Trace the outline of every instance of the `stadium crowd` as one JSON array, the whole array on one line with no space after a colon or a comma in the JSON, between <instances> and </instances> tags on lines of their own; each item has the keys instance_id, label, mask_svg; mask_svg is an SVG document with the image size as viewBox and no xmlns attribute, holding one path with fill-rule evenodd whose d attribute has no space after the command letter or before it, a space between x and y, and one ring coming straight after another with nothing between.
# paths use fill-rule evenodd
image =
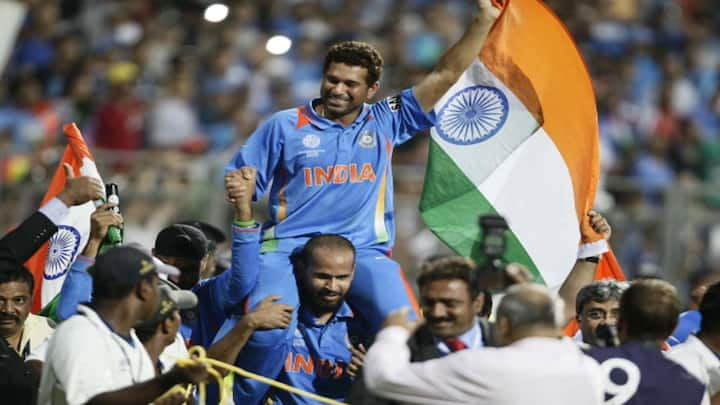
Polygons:
<instances>
[{"instance_id":1,"label":"stadium crowd","mask_svg":"<svg viewBox=\"0 0 720 405\"><path fill-rule=\"evenodd\" d=\"M607 403L720 404L720 283L709 229L689 270L698 273L687 312L682 312L681 298L674 286L640 270L660 254L647 218L663 206L664 190L675 184L720 183L720 111L718 13L709 1L548 2L570 29L582 49L595 84L600 118L603 174L633 178L639 192L600 194L606 209L617 208L617 252L633 282L591 281L600 257L580 257L557 293L535 284L521 262L507 265L500 290L477 280L477 263L451 254L425 258L418 272L419 302L415 303L397 264L386 255L392 240L369 239L365 233L378 231L371 218L347 230L343 215L291 215L306 206L286 207L285 192L300 200L322 203L292 187L292 180L308 183L305 171L292 172L276 154L291 141L279 137L305 125L359 131L371 111L378 125L390 125L394 144L433 125L429 110L469 63L448 63L476 56L495 17L487 1L276 1L232 3L227 21L215 25L202 20L199 2L128 2L28 1L30 11L0 86L0 138L4 188L45 181L56 164L61 122L77 121L93 150L111 151L101 173L144 188L184 190L192 180L191 162L229 161L224 176L217 176L223 190L208 199L229 202L231 218L219 228L199 220L176 222L179 212L153 218L163 229L151 233L152 243L106 246L109 228L130 228L125 220L144 222L169 201L159 201L151 211L131 199L121 215L113 202L99 205L90 220L90 239L68 271L57 300L42 316L29 313L36 285L23 263L53 235L70 208L105 197L99 180L69 172L62 192L32 213L20 195L8 197L7 222L22 222L0 240L0 392L15 403L67 404L192 403L202 396L184 386L210 381L210 364L201 357L188 360L188 344L205 347L208 356L338 402L444 404L471 403ZM302 394L236 375L229 385L236 403L317 403ZM399 147L395 163L422 166L428 142L420 135ZM278 32L296 41L289 54L273 56L257 45ZM605 217L591 211L586 218L589 227L608 241L613 233ZM370 196L379 186L364 168L358 180ZM270 194L269 216L253 205L253 195ZM299 105L294 122L284 125L282 109ZM325 193L340 214L355 208ZM560 338L568 321L576 321L579 331L570 337ZM227 388L208 385L207 397L216 401ZM278 242L270 248L260 225L263 221ZM230 241L228 262L216 254L224 241ZM375 147L374 139L361 141L361 148ZM707 194L704 201L711 207L717 196ZM283 185L270 183L281 172ZM397 207L398 227L405 214ZM382 100L365 109L362 102Z\"/></svg>"},{"instance_id":2,"label":"stadium crowd","mask_svg":"<svg viewBox=\"0 0 720 405\"><path fill-rule=\"evenodd\" d=\"M358 39L374 44L391 64L385 68L380 96L393 95L431 67L442 52L459 35L470 15L468 1L376 0L361 3L339 0L292 1L288 0L230 2L228 19L215 25L202 19L204 3L192 1L110 1L54 0L25 2L31 8L0 86L0 155L3 183L0 227L15 225L38 201L45 189L20 186L47 182L64 143L59 124L75 121L92 144L104 177L120 184L130 232L148 244L164 223L192 215L219 225L223 218L211 218L202 209L208 187L221 188L217 155L235 149L270 112L302 104L316 92L325 45L341 39ZM693 273L718 269L717 222L718 196L716 190L720 157L718 98L718 11L711 0L672 0L584 1L554 0L546 2L569 28L585 57L597 94L602 142L602 169L609 181L598 202L616 223L617 255L627 274L665 274L658 266L676 264L684 282ZM419 136L398 149L395 157L399 205L414 206L421 183L428 143ZM398 218L398 250L405 267L414 267L437 246L423 229L418 217L409 213ZM662 190L671 186L698 190L689 205L699 214L675 220L685 238L668 240ZM275 57L259 46L274 34L285 34L295 42L288 53ZM672 245L681 245L682 261L669 263L663 252ZM148 204L158 207L151 216L141 207ZM136 152L103 154L103 148Z\"/></svg>"}]
</instances>

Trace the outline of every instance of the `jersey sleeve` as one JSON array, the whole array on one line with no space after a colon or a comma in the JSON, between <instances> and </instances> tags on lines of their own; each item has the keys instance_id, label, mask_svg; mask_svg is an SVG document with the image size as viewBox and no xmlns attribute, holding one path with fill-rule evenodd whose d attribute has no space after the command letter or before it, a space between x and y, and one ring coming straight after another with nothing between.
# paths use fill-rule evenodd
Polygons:
<instances>
[{"instance_id":1,"label":"jersey sleeve","mask_svg":"<svg viewBox=\"0 0 720 405\"><path fill-rule=\"evenodd\" d=\"M388 128L389 132L387 134L391 139L394 145L398 145L407 141L417 132L431 127L435 125L436 120L434 111L425 112L420 105L415 97L413 88L409 88L396 95L387 98L373 105L372 110L374 118L378 120L382 128Z\"/></svg>"},{"instance_id":2,"label":"jersey sleeve","mask_svg":"<svg viewBox=\"0 0 720 405\"><path fill-rule=\"evenodd\" d=\"M259 271L261 226L257 224L251 227L241 227L236 225L232 226L231 268L219 275L203 281L201 288L208 289L209 299L212 303L214 312L224 312L240 305L254 287Z\"/></svg>"},{"instance_id":3,"label":"jersey sleeve","mask_svg":"<svg viewBox=\"0 0 720 405\"><path fill-rule=\"evenodd\" d=\"M60 292L55 315L58 321L62 322L76 313L78 304L90 301L92 296L92 277L87 273L87 269L94 264L94 259L80 255L71 266L63 283Z\"/></svg>"},{"instance_id":4,"label":"jersey sleeve","mask_svg":"<svg viewBox=\"0 0 720 405\"><path fill-rule=\"evenodd\" d=\"M226 173L240 168L244 166L251 166L257 169L255 201L261 199L270 183L274 172L280 158L284 141L282 135L280 121L277 115L274 115L256 129L239 151L230 161L225 169Z\"/></svg>"}]
</instances>

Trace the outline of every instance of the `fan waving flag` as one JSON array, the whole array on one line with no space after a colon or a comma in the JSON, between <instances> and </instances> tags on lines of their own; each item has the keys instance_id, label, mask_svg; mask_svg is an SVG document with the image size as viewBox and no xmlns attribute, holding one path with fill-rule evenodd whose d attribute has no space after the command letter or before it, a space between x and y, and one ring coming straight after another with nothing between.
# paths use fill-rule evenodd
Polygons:
<instances>
[{"instance_id":1,"label":"fan waving flag","mask_svg":"<svg viewBox=\"0 0 720 405\"><path fill-rule=\"evenodd\" d=\"M31 270L35 279L33 310L35 312L48 303L60 290L66 274L70 266L86 244L89 236L90 226L90 215L94 212L95 208L93 201L81 205L70 207L69 213L58 226L58 232L47 242L47 248L41 248L26 263L26 267ZM44 204L59 194L63 189L66 176L62 164L67 163L71 165L76 175L95 177L102 182L98 172L93 158L79 130L75 123L64 125L63 129L68 143L42 202Z\"/></svg>"},{"instance_id":2,"label":"fan waving flag","mask_svg":"<svg viewBox=\"0 0 720 405\"><path fill-rule=\"evenodd\" d=\"M420 207L422 219L438 237L459 254L480 260L478 216L484 214L501 214L509 222L510 232L505 258L528 266L537 281L556 289L560 286L575 263L581 238L581 226L588 226L587 235L593 234L585 219L592 206L598 177L598 121L592 84L584 63L569 34L561 23L543 3L537 0L507 0L479 56L434 107L438 122L432 132L428 165Z\"/></svg>"}]
</instances>

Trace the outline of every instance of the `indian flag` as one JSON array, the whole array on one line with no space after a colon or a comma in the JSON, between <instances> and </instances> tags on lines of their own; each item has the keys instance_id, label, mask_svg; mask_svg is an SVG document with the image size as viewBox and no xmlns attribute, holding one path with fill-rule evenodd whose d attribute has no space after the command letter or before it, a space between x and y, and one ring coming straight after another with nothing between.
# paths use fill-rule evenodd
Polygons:
<instances>
[{"instance_id":1,"label":"indian flag","mask_svg":"<svg viewBox=\"0 0 720 405\"><path fill-rule=\"evenodd\" d=\"M540 0L508 0L478 57L457 82L436 104L437 125L432 131L429 160L420 208L423 219L436 235L459 254L480 260L478 216L487 213L505 216L511 230L505 258L528 266L537 280L553 288L559 287L575 263L581 241L580 227L592 205L598 177L598 125L594 94L589 74L571 37L559 20Z\"/></svg>"},{"instance_id":2,"label":"indian flag","mask_svg":"<svg viewBox=\"0 0 720 405\"><path fill-rule=\"evenodd\" d=\"M94 202L88 202L82 205L70 207L69 213L58 226L58 230L47 243L47 247L39 249L26 263L26 267L32 271L35 279L33 310L35 312L50 302L59 292L69 268L86 244L89 237L90 227L90 217L95 209ZM68 144L55 172L49 187L42 201L41 206L56 196L64 187L66 175L63 167L63 163L69 163L76 175L90 176L102 181L97 169L93 158L77 126L73 122L63 127Z\"/></svg>"}]
</instances>

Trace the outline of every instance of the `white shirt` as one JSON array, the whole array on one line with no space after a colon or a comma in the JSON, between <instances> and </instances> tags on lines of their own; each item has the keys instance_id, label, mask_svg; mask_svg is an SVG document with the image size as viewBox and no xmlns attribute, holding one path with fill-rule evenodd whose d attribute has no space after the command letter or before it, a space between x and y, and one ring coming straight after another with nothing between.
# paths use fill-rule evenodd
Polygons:
<instances>
[{"instance_id":1,"label":"white shirt","mask_svg":"<svg viewBox=\"0 0 720 405\"><path fill-rule=\"evenodd\" d=\"M79 304L78 313L59 325L50 341L41 379L38 400L38 404L71 405L84 403L101 393L115 390L154 378L155 370L150 358L133 331L131 331L132 345L110 329L93 309Z\"/></svg>"},{"instance_id":2,"label":"white shirt","mask_svg":"<svg viewBox=\"0 0 720 405\"><path fill-rule=\"evenodd\" d=\"M687 372L693 375L704 384L709 395L712 396L720 391L720 358L698 338L691 334L684 343L674 346L670 351L666 353L667 357L683 366Z\"/></svg>"},{"instance_id":3,"label":"white shirt","mask_svg":"<svg viewBox=\"0 0 720 405\"><path fill-rule=\"evenodd\" d=\"M176 335L175 340L170 345L166 346L162 353L160 354L159 359L162 364L162 372L165 373L169 371L176 363L178 359L185 359L189 358L189 354L182 336L179 331Z\"/></svg>"},{"instance_id":4,"label":"white shirt","mask_svg":"<svg viewBox=\"0 0 720 405\"><path fill-rule=\"evenodd\" d=\"M406 403L429 405L486 404L520 405L533 404L573 405L580 404L586 405L603 404L603 388L600 367L596 361L584 355L576 345L569 340L538 337L530 337L503 348L488 348L459 351L442 358L418 363L409 363L410 352L406 344L409 335L406 329L399 327L390 327L381 331L366 357L364 368L365 382L370 391L380 396Z\"/></svg>"}]
</instances>

